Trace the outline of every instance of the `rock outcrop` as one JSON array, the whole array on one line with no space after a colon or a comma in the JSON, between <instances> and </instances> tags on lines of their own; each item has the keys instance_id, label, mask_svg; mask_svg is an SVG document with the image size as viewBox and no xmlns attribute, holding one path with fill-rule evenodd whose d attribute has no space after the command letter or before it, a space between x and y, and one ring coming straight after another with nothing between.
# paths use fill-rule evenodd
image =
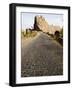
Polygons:
<instances>
[{"instance_id":1,"label":"rock outcrop","mask_svg":"<svg viewBox=\"0 0 72 90\"><path fill-rule=\"evenodd\" d=\"M35 16L34 21L34 30L41 31L46 33L53 34L54 35L56 31L59 31L60 33L61 29L60 26L49 25L48 23L43 16Z\"/></svg>"},{"instance_id":2,"label":"rock outcrop","mask_svg":"<svg viewBox=\"0 0 72 90\"><path fill-rule=\"evenodd\" d=\"M48 32L48 23L43 16L35 16L34 27L34 29L39 31Z\"/></svg>"}]
</instances>

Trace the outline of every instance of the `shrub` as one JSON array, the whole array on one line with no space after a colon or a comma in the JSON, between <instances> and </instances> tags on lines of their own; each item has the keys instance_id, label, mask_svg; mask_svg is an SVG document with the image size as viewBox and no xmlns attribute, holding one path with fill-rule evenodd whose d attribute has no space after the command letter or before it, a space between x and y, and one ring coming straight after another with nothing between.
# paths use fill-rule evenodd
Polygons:
<instances>
[{"instance_id":1,"label":"shrub","mask_svg":"<svg viewBox=\"0 0 72 90\"><path fill-rule=\"evenodd\" d=\"M32 32L28 31L24 32L26 31L22 32L22 36L26 38L32 37L36 36L37 32L35 31L30 31Z\"/></svg>"},{"instance_id":2,"label":"shrub","mask_svg":"<svg viewBox=\"0 0 72 90\"><path fill-rule=\"evenodd\" d=\"M60 36L60 32L58 31L56 31L54 36L55 36L56 41Z\"/></svg>"}]
</instances>

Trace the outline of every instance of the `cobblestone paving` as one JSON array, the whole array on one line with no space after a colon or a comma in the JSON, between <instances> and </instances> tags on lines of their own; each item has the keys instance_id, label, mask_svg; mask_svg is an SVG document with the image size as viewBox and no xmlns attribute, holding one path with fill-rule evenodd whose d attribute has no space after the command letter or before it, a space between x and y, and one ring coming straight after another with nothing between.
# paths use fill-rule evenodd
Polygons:
<instances>
[{"instance_id":1,"label":"cobblestone paving","mask_svg":"<svg viewBox=\"0 0 72 90\"><path fill-rule=\"evenodd\" d=\"M24 45L24 43L27 43L23 40L22 39L21 48L21 77L25 77L38 76L50 76L59 75L63 75L63 48L55 41L44 33L39 33L39 35L35 37L34 38L28 45Z\"/></svg>"}]
</instances>

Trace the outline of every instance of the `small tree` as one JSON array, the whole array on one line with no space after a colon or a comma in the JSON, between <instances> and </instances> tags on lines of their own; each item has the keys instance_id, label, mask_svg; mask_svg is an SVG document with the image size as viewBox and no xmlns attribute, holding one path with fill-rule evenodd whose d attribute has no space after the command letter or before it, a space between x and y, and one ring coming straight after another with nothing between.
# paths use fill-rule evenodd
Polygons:
<instances>
[{"instance_id":1,"label":"small tree","mask_svg":"<svg viewBox=\"0 0 72 90\"><path fill-rule=\"evenodd\" d=\"M63 36L63 26L60 33L61 35L62 38Z\"/></svg>"},{"instance_id":2,"label":"small tree","mask_svg":"<svg viewBox=\"0 0 72 90\"><path fill-rule=\"evenodd\" d=\"M26 29L26 34L28 34L28 29Z\"/></svg>"},{"instance_id":3,"label":"small tree","mask_svg":"<svg viewBox=\"0 0 72 90\"><path fill-rule=\"evenodd\" d=\"M55 34L55 39L56 39L59 40L57 39L61 36L60 35L59 31L56 31Z\"/></svg>"}]
</instances>

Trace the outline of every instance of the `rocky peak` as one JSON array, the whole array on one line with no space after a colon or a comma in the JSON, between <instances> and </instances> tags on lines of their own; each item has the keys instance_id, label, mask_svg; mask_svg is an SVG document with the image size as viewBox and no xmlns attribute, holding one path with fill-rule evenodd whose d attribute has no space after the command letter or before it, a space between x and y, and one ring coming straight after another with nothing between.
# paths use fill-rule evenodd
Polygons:
<instances>
[{"instance_id":1,"label":"rocky peak","mask_svg":"<svg viewBox=\"0 0 72 90\"><path fill-rule=\"evenodd\" d=\"M35 16L34 23L34 29L36 30L40 30L44 32L48 32L48 24L44 17L42 16Z\"/></svg>"}]
</instances>

